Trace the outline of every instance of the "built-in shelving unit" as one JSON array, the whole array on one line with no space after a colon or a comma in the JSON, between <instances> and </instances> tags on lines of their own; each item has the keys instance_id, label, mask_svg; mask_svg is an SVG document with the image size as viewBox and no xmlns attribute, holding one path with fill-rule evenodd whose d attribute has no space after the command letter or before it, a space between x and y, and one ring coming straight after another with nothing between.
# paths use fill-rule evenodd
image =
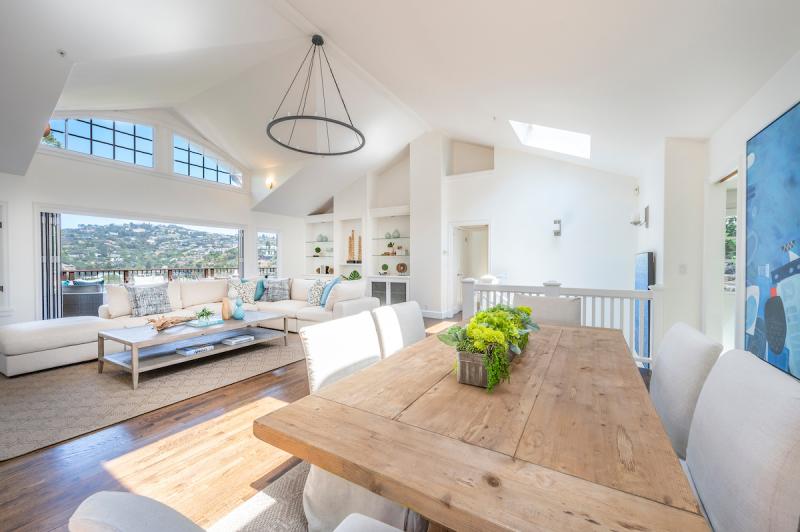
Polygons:
<instances>
[{"instance_id":1,"label":"built-in shelving unit","mask_svg":"<svg viewBox=\"0 0 800 532\"><path fill-rule=\"evenodd\" d=\"M305 265L305 275L312 276L329 277L336 274L335 258L333 214L322 214L308 216L306 220Z\"/></svg>"},{"instance_id":2,"label":"built-in shelving unit","mask_svg":"<svg viewBox=\"0 0 800 532\"><path fill-rule=\"evenodd\" d=\"M337 246L338 268L337 273L349 277L353 271L357 271L362 278L364 274L364 261L366 257L365 248L366 244L363 233L363 222L362 218L351 218L349 219L343 219L338 221L338 228L337 241L341 244Z\"/></svg>"},{"instance_id":3,"label":"built-in shelving unit","mask_svg":"<svg viewBox=\"0 0 800 532\"><path fill-rule=\"evenodd\" d=\"M371 246L369 276L391 276L406 277L410 275L411 240L410 235L410 211L408 206L400 206L396 207L388 207L371 210L372 228L373 234L371 242Z\"/></svg>"}]
</instances>

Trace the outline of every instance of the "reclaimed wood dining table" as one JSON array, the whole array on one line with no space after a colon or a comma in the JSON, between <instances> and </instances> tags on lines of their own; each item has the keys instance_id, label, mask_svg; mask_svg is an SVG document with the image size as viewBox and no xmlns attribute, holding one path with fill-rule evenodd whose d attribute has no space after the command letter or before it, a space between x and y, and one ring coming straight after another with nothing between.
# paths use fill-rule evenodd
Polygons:
<instances>
[{"instance_id":1,"label":"reclaimed wood dining table","mask_svg":"<svg viewBox=\"0 0 800 532\"><path fill-rule=\"evenodd\" d=\"M501 383L493 392L456 382L453 350L433 336L253 422L255 436L308 462L410 508L442 526L459 531L525 530L692 531L709 529L652 403L620 330L543 326L531 339L524 353L513 360L510 382Z\"/></svg>"}]
</instances>

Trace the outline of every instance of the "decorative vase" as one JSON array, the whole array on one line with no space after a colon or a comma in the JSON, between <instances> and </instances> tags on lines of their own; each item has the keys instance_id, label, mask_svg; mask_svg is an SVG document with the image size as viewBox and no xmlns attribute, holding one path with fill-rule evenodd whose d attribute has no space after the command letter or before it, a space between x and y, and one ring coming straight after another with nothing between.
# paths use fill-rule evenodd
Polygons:
<instances>
[{"instance_id":1,"label":"decorative vase","mask_svg":"<svg viewBox=\"0 0 800 532\"><path fill-rule=\"evenodd\" d=\"M392 238L392 233L390 232L386 232L385 234L385 238L388 239Z\"/></svg>"},{"instance_id":2,"label":"decorative vase","mask_svg":"<svg viewBox=\"0 0 800 532\"><path fill-rule=\"evenodd\" d=\"M400 237L400 233L399 230L395 229L392 234L393 239L394 238L398 238Z\"/></svg>"},{"instance_id":3,"label":"decorative vase","mask_svg":"<svg viewBox=\"0 0 800 532\"><path fill-rule=\"evenodd\" d=\"M235 309L233 310L232 317L233 319L240 320L244 319L245 315L245 311L243 307L243 302L241 298L237 298L235 302Z\"/></svg>"},{"instance_id":4,"label":"decorative vase","mask_svg":"<svg viewBox=\"0 0 800 532\"><path fill-rule=\"evenodd\" d=\"M232 313L230 302L229 298L225 297L222 300L221 315L223 320L227 320L231 319Z\"/></svg>"}]
</instances>

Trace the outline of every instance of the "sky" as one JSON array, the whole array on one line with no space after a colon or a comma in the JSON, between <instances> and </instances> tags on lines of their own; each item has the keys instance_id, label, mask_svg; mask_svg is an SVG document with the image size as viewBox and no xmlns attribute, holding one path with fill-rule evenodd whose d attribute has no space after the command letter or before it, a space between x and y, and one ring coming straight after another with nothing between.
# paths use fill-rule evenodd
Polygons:
<instances>
[{"instance_id":1,"label":"sky","mask_svg":"<svg viewBox=\"0 0 800 532\"><path fill-rule=\"evenodd\" d=\"M104 217L73 214L61 214L61 225L62 229L69 229L76 228L80 225L105 225L126 223L130 222L137 223L150 223L153 225L177 225L199 231L229 235L233 235L237 234L237 229L200 226L185 224L175 224L147 221L129 219Z\"/></svg>"}]
</instances>

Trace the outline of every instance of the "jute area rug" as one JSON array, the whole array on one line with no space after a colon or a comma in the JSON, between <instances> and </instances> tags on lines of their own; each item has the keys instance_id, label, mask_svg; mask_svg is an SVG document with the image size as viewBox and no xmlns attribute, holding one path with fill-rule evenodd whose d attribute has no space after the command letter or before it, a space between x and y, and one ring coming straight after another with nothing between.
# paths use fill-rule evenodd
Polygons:
<instances>
[{"instance_id":1,"label":"jute area rug","mask_svg":"<svg viewBox=\"0 0 800 532\"><path fill-rule=\"evenodd\" d=\"M11 378L0 377L0 462L131 418L286 365L305 358L298 336L290 333L288 347L279 340L267 344L247 347L227 353L140 374L139 388L133 391L130 374L107 363L102 374L98 374L96 362L78 364Z\"/></svg>"},{"instance_id":2,"label":"jute area rug","mask_svg":"<svg viewBox=\"0 0 800 532\"><path fill-rule=\"evenodd\" d=\"M307 532L307 523L302 504L302 495L305 482L310 466L304 462L294 467L264 489L240 505L208 529L208 532Z\"/></svg>"}]
</instances>

